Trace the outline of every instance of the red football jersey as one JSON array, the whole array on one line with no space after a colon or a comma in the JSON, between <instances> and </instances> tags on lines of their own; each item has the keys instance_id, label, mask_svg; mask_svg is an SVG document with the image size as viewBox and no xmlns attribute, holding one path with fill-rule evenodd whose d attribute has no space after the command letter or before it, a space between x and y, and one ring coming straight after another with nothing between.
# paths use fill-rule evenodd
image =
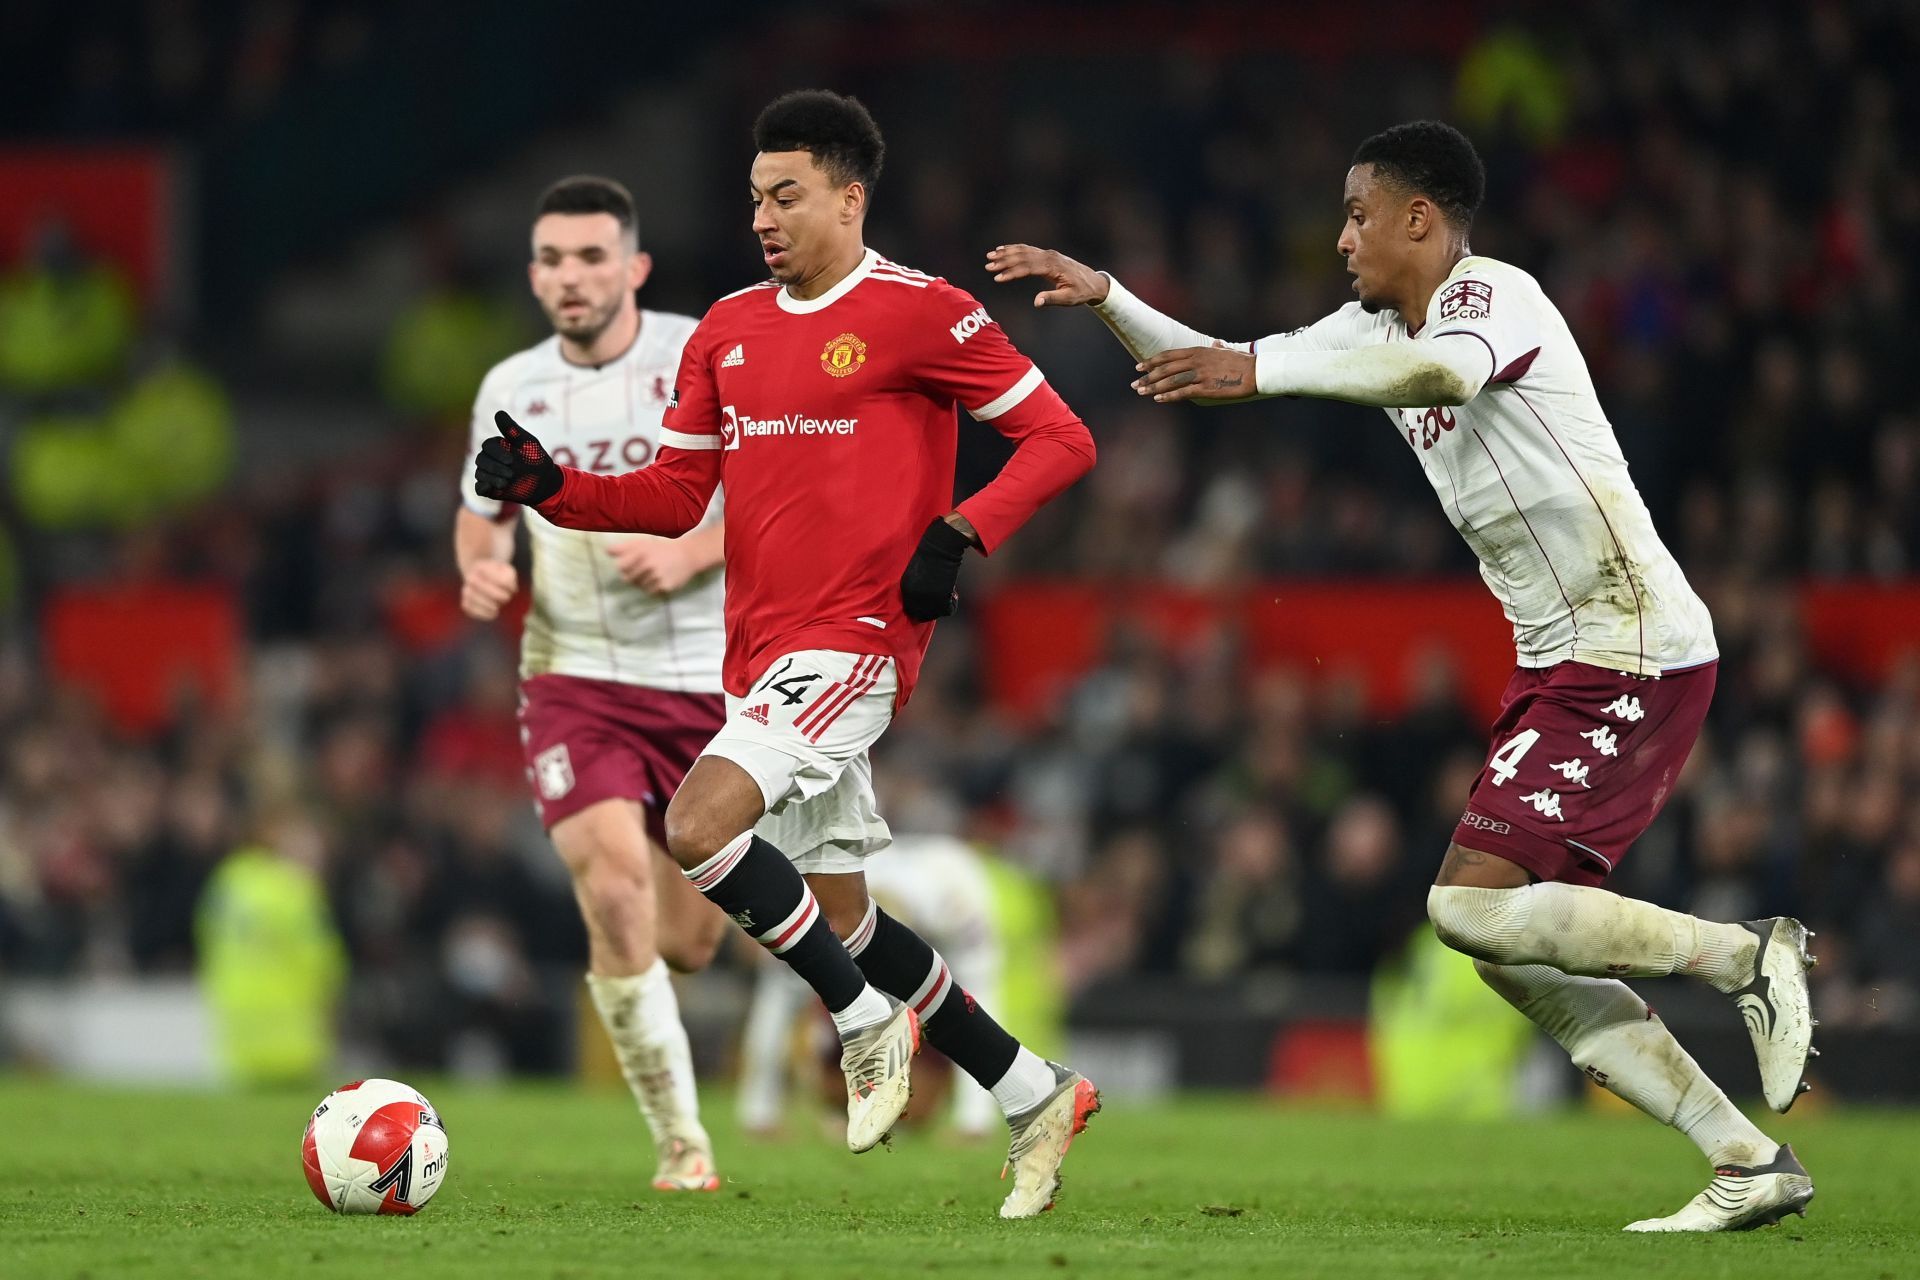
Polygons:
<instances>
[{"instance_id":1,"label":"red football jersey","mask_svg":"<svg viewBox=\"0 0 1920 1280\"><path fill-rule=\"evenodd\" d=\"M989 553L1045 503L1093 466L1095 448L1086 428L972 296L944 281L897 265L868 250L857 269L821 297L802 302L770 280L715 302L687 342L653 466L616 477L564 468L565 485L538 510L552 522L570 527L677 535L698 523L716 484L725 483L727 567L725 689L740 696L781 653L811 648L893 656L903 703L914 684L933 624L914 622L903 613L899 580L928 523L952 509L958 405L1016 442L1016 451L993 482L958 506Z\"/></svg>"}]
</instances>

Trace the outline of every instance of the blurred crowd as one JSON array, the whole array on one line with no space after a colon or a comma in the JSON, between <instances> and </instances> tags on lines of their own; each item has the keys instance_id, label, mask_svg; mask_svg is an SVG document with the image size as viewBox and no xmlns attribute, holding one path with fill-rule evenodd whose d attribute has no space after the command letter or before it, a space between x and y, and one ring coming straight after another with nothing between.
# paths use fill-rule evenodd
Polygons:
<instances>
[{"instance_id":1,"label":"blurred crowd","mask_svg":"<svg viewBox=\"0 0 1920 1280\"><path fill-rule=\"evenodd\" d=\"M1413 114L1448 114L1482 143L1492 180L1473 244L1535 272L1573 325L1657 523L1713 609L1723 662L1710 725L1665 813L1611 882L1620 890L1724 920L1793 911L1821 932L1823 1022L1920 1023L1920 662L1866 687L1813 663L1785 585L1803 577L1904 577L1920 571L1920 421L1898 396L1900 303L1920 281L1920 101L1901 81L1920 54L1920 5L1747 6L1731 31L1710 12L1635 3L1481 30L1448 62L1288 63L1284 93L1264 56L1155 55L1071 64L1038 85L1011 62L848 74L889 132L890 155L869 239L892 257L952 276L985 299L1097 431L1099 469L968 579L976 601L1015 576L1229 585L1264 575L1424 576L1472 571L1399 439L1366 410L1295 402L1220 411L1143 409L1128 394L1125 356L1091 316L1034 312L978 272L981 248L1015 239L1062 247L1203 330L1240 339L1295 326L1341 303L1337 193L1347 157L1365 132ZM351 958L353 1023L405 1061L552 1068L585 951L572 899L526 802L514 723L513 635L448 621L456 589L448 542L464 423L397 431L351 478L265 468L223 500L127 533L23 532L33 592L72 576L228 583L244 603L252 656L238 695L188 702L158 741L126 740L87 699L46 689L26 612L0 662L0 973L175 971L192 962L195 902L225 852L296 810ZM961 831L1057 885L1063 964L1073 990L1143 971L1210 982L1263 973L1364 974L1406 940L1487 742L1444 662L1422 659L1411 709L1383 723L1358 685L1286 668L1252 669L1231 633L1181 648L1129 629L1039 722L1015 722L985 696L978 638L965 618L941 628L921 691L878 755L885 802L899 829ZM988 432L966 432L961 485L978 485L1003 455ZM1113 97L1134 71L1152 91ZM710 271L713 296L742 282Z\"/></svg>"}]
</instances>

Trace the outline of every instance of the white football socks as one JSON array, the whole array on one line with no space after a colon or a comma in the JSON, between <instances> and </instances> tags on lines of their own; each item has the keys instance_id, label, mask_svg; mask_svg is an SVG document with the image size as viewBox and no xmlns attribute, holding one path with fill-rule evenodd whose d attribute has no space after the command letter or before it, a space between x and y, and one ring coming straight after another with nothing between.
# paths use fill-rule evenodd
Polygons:
<instances>
[{"instance_id":1,"label":"white football socks","mask_svg":"<svg viewBox=\"0 0 1920 1280\"><path fill-rule=\"evenodd\" d=\"M831 1013L834 1024L843 1041L852 1035L880 1024L893 1016L894 1004L882 993L868 983L852 1003L840 1011Z\"/></svg>"},{"instance_id":2,"label":"white football socks","mask_svg":"<svg viewBox=\"0 0 1920 1280\"><path fill-rule=\"evenodd\" d=\"M1486 983L1560 1043L1586 1076L1652 1117L1686 1134L1715 1166L1755 1166L1771 1161L1777 1145L1747 1120L1682 1047L1644 1001L1618 980L1572 976L1544 965L1500 966L1480 961L1475 964Z\"/></svg>"},{"instance_id":3,"label":"white football socks","mask_svg":"<svg viewBox=\"0 0 1920 1280\"><path fill-rule=\"evenodd\" d=\"M1030 1110L1044 1102L1056 1086L1054 1072L1047 1062L1022 1045L1018 1050L1014 1061L1003 1076L989 1091L1004 1115L1010 1118Z\"/></svg>"},{"instance_id":4,"label":"white football socks","mask_svg":"<svg viewBox=\"0 0 1920 1280\"><path fill-rule=\"evenodd\" d=\"M1572 974L1609 977L1690 974L1728 993L1750 981L1758 948L1757 936L1740 925L1711 922L1592 887L1549 882L1505 889L1437 885L1429 890L1428 913L1443 942L1476 958L1502 965L1542 964Z\"/></svg>"},{"instance_id":5,"label":"white football socks","mask_svg":"<svg viewBox=\"0 0 1920 1280\"><path fill-rule=\"evenodd\" d=\"M675 1136L704 1143L707 1137L699 1121L695 1079L688 1039L680 1015L668 968L659 958L642 974L630 976L587 975L593 1002L607 1031L627 1083L657 1143Z\"/></svg>"}]
</instances>

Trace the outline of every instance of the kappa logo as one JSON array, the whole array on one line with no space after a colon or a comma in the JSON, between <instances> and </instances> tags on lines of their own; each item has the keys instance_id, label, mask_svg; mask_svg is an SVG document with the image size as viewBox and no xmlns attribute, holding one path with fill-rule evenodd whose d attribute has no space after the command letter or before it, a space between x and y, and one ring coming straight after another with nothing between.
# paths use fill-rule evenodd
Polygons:
<instances>
[{"instance_id":1,"label":"kappa logo","mask_svg":"<svg viewBox=\"0 0 1920 1280\"><path fill-rule=\"evenodd\" d=\"M564 742L538 754L533 761L537 785L542 797L548 800L558 800L568 794L575 784L575 775L571 765L569 750Z\"/></svg>"},{"instance_id":2,"label":"kappa logo","mask_svg":"<svg viewBox=\"0 0 1920 1280\"><path fill-rule=\"evenodd\" d=\"M1630 722L1636 722L1644 718L1645 713L1637 697L1624 694L1603 709L1607 713Z\"/></svg>"},{"instance_id":3,"label":"kappa logo","mask_svg":"<svg viewBox=\"0 0 1920 1280\"><path fill-rule=\"evenodd\" d=\"M746 718L765 726L769 725L769 716L770 704L760 704L743 710L741 714Z\"/></svg>"},{"instance_id":4,"label":"kappa logo","mask_svg":"<svg viewBox=\"0 0 1920 1280\"><path fill-rule=\"evenodd\" d=\"M1611 728L1603 725L1593 730L1583 732L1579 736L1591 742L1603 756L1618 756L1618 738Z\"/></svg>"},{"instance_id":5,"label":"kappa logo","mask_svg":"<svg viewBox=\"0 0 1920 1280\"><path fill-rule=\"evenodd\" d=\"M551 412L551 408L547 401L537 398L528 404L525 410L526 415L530 417L543 416Z\"/></svg>"},{"instance_id":6,"label":"kappa logo","mask_svg":"<svg viewBox=\"0 0 1920 1280\"><path fill-rule=\"evenodd\" d=\"M1494 834L1510 834L1512 829L1509 823L1502 821L1468 810L1462 815L1461 824Z\"/></svg>"},{"instance_id":7,"label":"kappa logo","mask_svg":"<svg viewBox=\"0 0 1920 1280\"><path fill-rule=\"evenodd\" d=\"M664 402L670 406L677 402L677 389L670 391L664 376L656 376L653 385L653 397L656 402Z\"/></svg>"},{"instance_id":8,"label":"kappa logo","mask_svg":"<svg viewBox=\"0 0 1920 1280\"><path fill-rule=\"evenodd\" d=\"M1490 314L1493 292L1490 284L1478 279L1467 278L1456 281L1447 287L1440 297L1439 320L1486 318Z\"/></svg>"},{"instance_id":9,"label":"kappa logo","mask_svg":"<svg viewBox=\"0 0 1920 1280\"><path fill-rule=\"evenodd\" d=\"M1581 760L1577 758L1553 764L1549 767L1559 772L1569 781L1590 789L1590 785L1587 780L1591 769Z\"/></svg>"},{"instance_id":10,"label":"kappa logo","mask_svg":"<svg viewBox=\"0 0 1920 1280\"><path fill-rule=\"evenodd\" d=\"M725 369L744 365L744 344L736 344L721 361L720 367Z\"/></svg>"},{"instance_id":11,"label":"kappa logo","mask_svg":"<svg viewBox=\"0 0 1920 1280\"><path fill-rule=\"evenodd\" d=\"M993 322L983 305L969 313L950 328L950 334L958 344L963 344L969 338Z\"/></svg>"},{"instance_id":12,"label":"kappa logo","mask_svg":"<svg viewBox=\"0 0 1920 1280\"><path fill-rule=\"evenodd\" d=\"M1558 793L1546 789L1520 797L1522 801L1532 804L1535 809L1544 815L1559 821L1564 821L1561 805L1561 798Z\"/></svg>"}]
</instances>

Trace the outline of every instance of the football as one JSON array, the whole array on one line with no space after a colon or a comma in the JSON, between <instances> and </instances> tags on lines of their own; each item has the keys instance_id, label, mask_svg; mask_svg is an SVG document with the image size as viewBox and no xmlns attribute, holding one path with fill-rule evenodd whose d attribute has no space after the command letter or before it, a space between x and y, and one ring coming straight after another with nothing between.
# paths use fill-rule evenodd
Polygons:
<instances>
[{"instance_id":1,"label":"football","mask_svg":"<svg viewBox=\"0 0 1920 1280\"><path fill-rule=\"evenodd\" d=\"M313 1112L302 1140L302 1161L307 1182L316 1197L332 1211L343 1214L413 1214L426 1205L444 1181L448 1165L448 1138L439 1114L422 1094L402 1082L372 1078L346 1084L325 1097Z\"/></svg>"}]
</instances>

